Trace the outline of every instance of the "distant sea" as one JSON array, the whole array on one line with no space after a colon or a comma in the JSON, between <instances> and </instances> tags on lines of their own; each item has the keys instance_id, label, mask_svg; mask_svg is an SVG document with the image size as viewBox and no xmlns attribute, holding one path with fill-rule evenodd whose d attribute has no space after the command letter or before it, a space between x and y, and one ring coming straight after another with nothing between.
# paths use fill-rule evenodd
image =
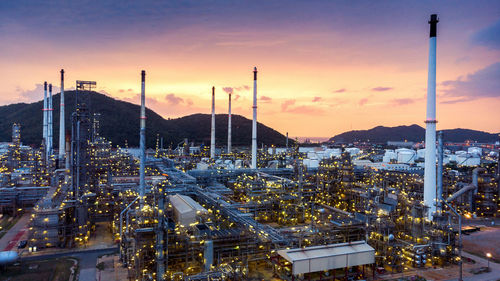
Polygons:
<instances>
[{"instance_id":1,"label":"distant sea","mask_svg":"<svg viewBox=\"0 0 500 281\"><path fill-rule=\"evenodd\" d=\"M304 141L308 140L312 143L324 142L325 141L329 140L329 137L303 137L299 136L299 137L292 137L292 139L296 139L296 138L300 141L298 142L306 142Z\"/></svg>"}]
</instances>

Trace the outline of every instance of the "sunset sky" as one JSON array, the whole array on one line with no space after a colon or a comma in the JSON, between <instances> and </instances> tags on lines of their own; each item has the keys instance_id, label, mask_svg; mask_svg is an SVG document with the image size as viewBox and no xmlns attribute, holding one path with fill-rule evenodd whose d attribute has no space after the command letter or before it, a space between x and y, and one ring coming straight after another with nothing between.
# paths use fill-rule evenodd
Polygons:
<instances>
[{"instance_id":1,"label":"sunset sky","mask_svg":"<svg viewBox=\"0 0 500 281\"><path fill-rule=\"evenodd\" d=\"M74 87L75 80L96 80L98 91L116 98L137 103L140 90L140 70L146 70L147 106L166 118L210 112L211 87L216 86L216 113L227 113L227 92L233 91L233 113L251 117L252 69L258 67L258 121L292 136L327 137L352 129L366 129L379 125L391 126L417 124L424 126L428 57L429 15L436 12L439 16L437 47L437 129L462 128L476 129L496 133L500 132L500 1L259 1L19 1L3 0L0 4L0 104L39 101L43 96L42 83L47 81L59 86L59 70L64 67L66 74L66 88Z\"/></svg>"}]
</instances>

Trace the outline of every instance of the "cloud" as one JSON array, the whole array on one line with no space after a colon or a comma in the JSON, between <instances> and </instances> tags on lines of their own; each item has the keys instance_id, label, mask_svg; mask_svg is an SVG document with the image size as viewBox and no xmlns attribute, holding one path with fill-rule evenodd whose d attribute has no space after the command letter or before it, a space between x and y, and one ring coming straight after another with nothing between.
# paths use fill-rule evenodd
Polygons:
<instances>
[{"instance_id":1,"label":"cloud","mask_svg":"<svg viewBox=\"0 0 500 281\"><path fill-rule=\"evenodd\" d=\"M391 87L379 87L381 86L370 89L373 91L379 92L388 91L394 89Z\"/></svg>"},{"instance_id":2,"label":"cloud","mask_svg":"<svg viewBox=\"0 0 500 281\"><path fill-rule=\"evenodd\" d=\"M135 94L134 96L129 98L129 97L122 98L123 101L125 101L140 105L141 101L141 95L139 94ZM146 107L153 105L160 103L159 102L156 98L146 96L146 101L145 99Z\"/></svg>"},{"instance_id":3,"label":"cloud","mask_svg":"<svg viewBox=\"0 0 500 281\"><path fill-rule=\"evenodd\" d=\"M491 49L498 50L500 49L500 19L493 24L483 29L478 31L478 32L471 36L470 40L471 40L473 44L478 45L484 46Z\"/></svg>"},{"instance_id":4,"label":"cloud","mask_svg":"<svg viewBox=\"0 0 500 281\"><path fill-rule=\"evenodd\" d=\"M273 99L267 96L261 96L259 100L264 103L270 103L272 100Z\"/></svg>"},{"instance_id":5,"label":"cloud","mask_svg":"<svg viewBox=\"0 0 500 281\"><path fill-rule=\"evenodd\" d=\"M344 88L340 88L342 89L334 90L333 93L342 93L346 91L346 89Z\"/></svg>"},{"instance_id":6,"label":"cloud","mask_svg":"<svg viewBox=\"0 0 500 281\"><path fill-rule=\"evenodd\" d=\"M129 88L130 89L124 90L126 89L119 89L119 92L122 93L128 92L132 92L133 90Z\"/></svg>"},{"instance_id":7,"label":"cloud","mask_svg":"<svg viewBox=\"0 0 500 281\"><path fill-rule=\"evenodd\" d=\"M19 101L30 102L43 100L44 94L44 85L41 83L36 83L34 89L29 89L27 90L17 86L16 91L18 93ZM54 85L52 87L52 91L53 95L57 93L59 93L59 87L58 87ZM47 89L47 91L47 97L49 94Z\"/></svg>"},{"instance_id":8,"label":"cloud","mask_svg":"<svg viewBox=\"0 0 500 281\"><path fill-rule=\"evenodd\" d=\"M293 106L295 104L296 100L294 99L289 99L291 100L286 100L281 104L281 108L283 112L287 111L288 107Z\"/></svg>"},{"instance_id":9,"label":"cloud","mask_svg":"<svg viewBox=\"0 0 500 281\"><path fill-rule=\"evenodd\" d=\"M237 101L241 96L237 94L234 96L234 101Z\"/></svg>"},{"instance_id":10,"label":"cloud","mask_svg":"<svg viewBox=\"0 0 500 281\"><path fill-rule=\"evenodd\" d=\"M363 106L368 102L368 98L364 98L362 99L358 102L359 106Z\"/></svg>"},{"instance_id":11,"label":"cloud","mask_svg":"<svg viewBox=\"0 0 500 281\"><path fill-rule=\"evenodd\" d=\"M500 62L497 62L466 76L467 78L459 77L455 80L450 80L442 82L441 85L447 87L444 91L444 97L454 97L459 99L454 99L442 102L445 103L455 103L479 98L500 97Z\"/></svg>"},{"instance_id":12,"label":"cloud","mask_svg":"<svg viewBox=\"0 0 500 281\"><path fill-rule=\"evenodd\" d=\"M388 103L392 105L401 106L411 104L416 102L416 99L408 98L395 98L397 99L393 99Z\"/></svg>"},{"instance_id":13,"label":"cloud","mask_svg":"<svg viewBox=\"0 0 500 281\"><path fill-rule=\"evenodd\" d=\"M296 107L289 107L287 110L287 112L298 114L310 114L308 115L314 114L319 115L324 113L324 111L320 108L313 106L298 106Z\"/></svg>"},{"instance_id":14,"label":"cloud","mask_svg":"<svg viewBox=\"0 0 500 281\"><path fill-rule=\"evenodd\" d=\"M317 102L321 101L322 98L317 96L313 98L312 102Z\"/></svg>"},{"instance_id":15,"label":"cloud","mask_svg":"<svg viewBox=\"0 0 500 281\"><path fill-rule=\"evenodd\" d=\"M224 89L222 90L228 94L232 94L233 92L233 88L231 87L225 87L221 88Z\"/></svg>"},{"instance_id":16,"label":"cloud","mask_svg":"<svg viewBox=\"0 0 500 281\"><path fill-rule=\"evenodd\" d=\"M241 85L243 86L234 87L234 90L238 91L249 90L250 90L250 86L246 85Z\"/></svg>"},{"instance_id":17,"label":"cloud","mask_svg":"<svg viewBox=\"0 0 500 281\"><path fill-rule=\"evenodd\" d=\"M166 99L168 104L172 105L176 105L182 103L184 103L184 99L176 96L174 95L176 94L170 93L166 95L165 98Z\"/></svg>"}]
</instances>

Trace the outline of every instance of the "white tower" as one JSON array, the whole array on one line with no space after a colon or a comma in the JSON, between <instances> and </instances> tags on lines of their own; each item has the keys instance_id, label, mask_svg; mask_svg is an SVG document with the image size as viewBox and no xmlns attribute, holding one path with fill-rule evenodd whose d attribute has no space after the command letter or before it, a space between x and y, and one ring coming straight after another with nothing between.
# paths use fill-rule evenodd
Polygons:
<instances>
[{"instance_id":1,"label":"white tower","mask_svg":"<svg viewBox=\"0 0 500 281\"><path fill-rule=\"evenodd\" d=\"M232 143L231 136L232 138L231 125L231 91L229 94L228 115L228 136L227 153L230 154L232 149Z\"/></svg>"},{"instance_id":2,"label":"white tower","mask_svg":"<svg viewBox=\"0 0 500 281\"><path fill-rule=\"evenodd\" d=\"M254 82L253 103L253 113L252 134L252 153L251 168L253 169L257 169L257 69L258 68L254 67Z\"/></svg>"},{"instance_id":3,"label":"white tower","mask_svg":"<svg viewBox=\"0 0 500 281\"><path fill-rule=\"evenodd\" d=\"M215 87L212 87L212 108L211 115L212 113L211 120L211 139L210 154L210 158L213 159L215 158Z\"/></svg>"},{"instance_id":4,"label":"white tower","mask_svg":"<svg viewBox=\"0 0 500 281\"><path fill-rule=\"evenodd\" d=\"M59 136L59 147L58 145L59 153L59 159L61 164L60 165L62 166L64 162L65 154L65 111L64 90L64 69L61 69L60 74L61 72L60 97L60 115Z\"/></svg>"},{"instance_id":5,"label":"white tower","mask_svg":"<svg viewBox=\"0 0 500 281\"><path fill-rule=\"evenodd\" d=\"M431 219L436 210L436 122L437 124L436 115L436 40L438 19L436 14L432 14L429 22L430 26L429 58L428 73L427 100L427 110L425 144L425 161L424 184L424 202L425 206L429 207L427 217Z\"/></svg>"}]
</instances>

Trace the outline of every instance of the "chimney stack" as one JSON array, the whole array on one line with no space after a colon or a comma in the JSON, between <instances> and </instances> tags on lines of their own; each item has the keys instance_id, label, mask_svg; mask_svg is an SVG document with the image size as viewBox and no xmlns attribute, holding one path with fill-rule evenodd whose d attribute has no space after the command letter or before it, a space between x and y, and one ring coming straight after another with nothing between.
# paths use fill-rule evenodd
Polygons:
<instances>
[{"instance_id":1,"label":"chimney stack","mask_svg":"<svg viewBox=\"0 0 500 281\"><path fill-rule=\"evenodd\" d=\"M48 110L48 143L49 143L48 147L48 151L49 155L53 155L53 105L52 88L52 84L49 84L49 91Z\"/></svg>"},{"instance_id":2,"label":"chimney stack","mask_svg":"<svg viewBox=\"0 0 500 281\"><path fill-rule=\"evenodd\" d=\"M45 148L46 160L48 159L47 155L48 155L47 149L48 141L48 113L47 108L48 110L47 90L47 83L45 80L44 85L44 90L43 109L43 141Z\"/></svg>"},{"instance_id":3,"label":"chimney stack","mask_svg":"<svg viewBox=\"0 0 500 281\"><path fill-rule=\"evenodd\" d=\"M232 138L231 125L231 91L229 94L228 115L228 140L227 149L227 153L230 154L232 149L232 143L231 136Z\"/></svg>"},{"instance_id":4,"label":"chimney stack","mask_svg":"<svg viewBox=\"0 0 500 281\"><path fill-rule=\"evenodd\" d=\"M211 139L210 154L210 158L213 159L215 158L215 87L212 87L212 108L211 115L212 113L211 124Z\"/></svg>"},{"instance_id":5,"label":"chimney stack","mask_svg":"<svg viewBox=\"0 0 500 281\"><path fill-rule=\"evenodd\" d=\"M258 68L254 67L254 81L253 102L253 112L252 133L252 153L251 168L253 169L257 169L257 69Z\"/></svg>"},{"instance_id":6,"label":"chimney stack","mask_svg":"<svg viewBox=\"0 0 500 281\"><path fill-rule=\"evenodd\" d=\"M436 122L437 124L436 115L436 45L437 27L438 19L436 14L432 14L429 22L430 26L429 57L427 95L427 114L426 118L425 153L424 191L424 204L429 208L427 216L429 220L436 211Z\"/></svg>"},{"instance_id":7,"label":"chimney stack","mask_svg":"<svg viewBox=\"0 0 500 281\"><path fill-rule=\"evenodd\" d=\"M59 157L61 167L64 161L65 157L65 116L64 85L64 69L61 69L60 73L61 73L60 95L60 109L59 142Z\"/></svg>"},{"instance_id":8,"label":"chimney stack","mask_svg":"<svg viewBox=\"0 0 500 281\"><path fill-rule=\"evenodd\" d=\"M141 72L141 100L140 123L140 181L139 188L140 206L141 210L144 205L145 187L145 149L146 151L145 144L146 118L145 109L145 72L143 69Z\"/></svg>"}]
</instances>

